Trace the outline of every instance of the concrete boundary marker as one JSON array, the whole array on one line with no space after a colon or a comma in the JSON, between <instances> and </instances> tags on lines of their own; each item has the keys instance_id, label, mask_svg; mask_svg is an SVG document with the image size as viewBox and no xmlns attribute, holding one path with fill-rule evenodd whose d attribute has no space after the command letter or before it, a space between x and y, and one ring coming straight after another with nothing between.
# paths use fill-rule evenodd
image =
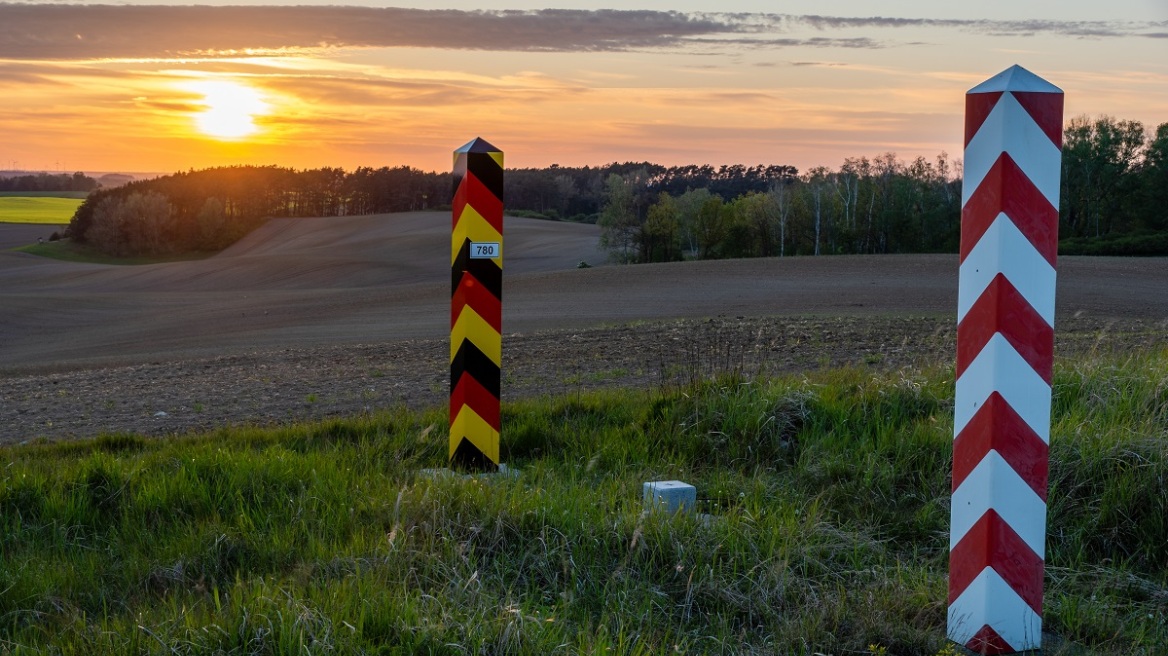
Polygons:
<instances>
[{"instance_id":1,"label":"concrete boundary marker","mask_svg":"<svg viewBox=\"0 0 1168 656\"><path fill-rule=\"evenodd\" d=\"M477 138L454 151L451 258L452 273L450 367L450 420L449 459L451 467L465 471L496 471L499 467L500 418L503 234L503 153L484 140Z\"/></svg>"},{"instance_id":2,"label":"concrete boundary marker","mask_svg":"<svg viewBox=\"0 0 1168 656\"><path fill-rule=\"evenodd\" d=\"M1054 308L1062 135L1063 91L1016 65L970 90L966 95L964 176L961 229L948 614L948 638L975 654L994 655L1032 652L1041 648L1047 488L1054 331Z\"/></svg>"}]
</instances>

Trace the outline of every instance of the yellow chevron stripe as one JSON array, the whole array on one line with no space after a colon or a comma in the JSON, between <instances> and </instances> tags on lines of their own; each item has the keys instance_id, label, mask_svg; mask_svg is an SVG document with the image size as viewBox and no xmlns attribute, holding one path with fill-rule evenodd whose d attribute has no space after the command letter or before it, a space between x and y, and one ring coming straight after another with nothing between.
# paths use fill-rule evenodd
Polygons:
<instances>
[{"instance_id":1,"label":"yellow chevron stripe","mask_svg":"<svg viewBox=\"0 0 1168 656\"><path fill-rule=\"evenodd\" d=\"M452 251L451 264L453 265L456 260L465 240L469 239L473 242L496 242L502 244L502 235L484 218L472 206L467 205L454 227L452 233ZM502 255L492 260L502 269Z\"/></svg>"},{"instance_id":2,"label":"yellow chevron stripe","mask_svg":"<svg viewBox=\"0 0 1168 656\"><path fill-rule=\"evenodd\" d=\"M488 153L491 157L498 165L500 169L504 168L504 156L503 152L499 151L493 151Z\"/></svg>"},{"instance_id":3,"label":"yellow chevron stripe","mask_svg":"<svg viewBox=\"0 0 1168 656\"><path fill-rule=\"evenodd\" d=\"M458 413L451 425L449 444L449 453L453 454L463 438L467 439L494 463L499 464L499 432L496 431L470 407L464 405Z\"/></svg>"},{"instance_id":4,"label":"yellow chevron stripe","mask_svg":"<svg viewBox=\"0 0 1168 656\"><path fill-rule=\"evenodd\" d=\"M501 367L501 335L469 305L464 307L451 331L450 359L452 363L464 340L469 340L485 355L495 364Z\"/></svg>"},{"instance_id":5,"label":"yellow chevron stripe","mask_svg":"<svg viewBox=\"0 0 1168 656\"><path fill-rule=\"evenodd\" d=\"M466 205L455 226L455 230L461 230L473 237L475 241L498 241L502 238L500 234L472 205Z\"/></svg>"}]
</instances>

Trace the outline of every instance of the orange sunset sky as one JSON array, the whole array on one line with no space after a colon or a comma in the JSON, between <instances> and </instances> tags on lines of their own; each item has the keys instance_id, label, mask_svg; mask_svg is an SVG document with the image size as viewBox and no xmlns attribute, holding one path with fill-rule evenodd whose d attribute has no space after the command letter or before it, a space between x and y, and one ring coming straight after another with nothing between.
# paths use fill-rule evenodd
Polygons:
<instances>
[{"instance_id":1,"label":"orange sunset sky","mask_svg":"<svg viewBox=\"0 0 1168 656\"><path fill-rule=\"evenodd\" d=\"M449 169L451 150L479 135L505 150L508 167L599 164L636 159L668 163L839 165L845 157L895 152L903 159L961 154L963 96L970 87L1017 63L1064 89L1067 117L1104 114L1141 121L1150 129L1168 120L1168 0L916 2L895 3L725 0L718 3L641 1L621 10L599 9L594 2L352 3L348 6L259 4L239 5L0 3L0 169L163 172L232 164L274 164L299 168L409 165L427 170Z\"/></svg>"}]
</instances>

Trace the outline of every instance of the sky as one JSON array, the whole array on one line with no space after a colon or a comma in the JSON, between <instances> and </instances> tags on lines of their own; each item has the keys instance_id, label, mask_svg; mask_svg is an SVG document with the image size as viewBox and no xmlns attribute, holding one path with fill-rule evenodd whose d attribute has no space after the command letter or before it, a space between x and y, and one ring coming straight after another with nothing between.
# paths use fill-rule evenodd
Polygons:
<instances>
[{"instance_id":1,"label":"sky","mask_svg":"<svg viewBox=\"0 0 1168 656\"><path fill-rule=\"evenodd\" d=\"M425 170L449 170L452 150L478 136L504 150L507 167L580 166L639 160L666 164L778 164L837 168L846 158L894 153L900 158L961 158L965 91L1014 64L1021 65L1065 91L1066 118L1105 115L1142 122L1149 130L1168 121L1168 0L983 0L967 3L908 0L896 2L635 0L618 11L599 3L526 0L406 2L356 0L198 4L107 0L107 4L55 2L0 3L0 169L165 173L241 163L299 168L408 165Z\"/></svg>"}]
</instances>

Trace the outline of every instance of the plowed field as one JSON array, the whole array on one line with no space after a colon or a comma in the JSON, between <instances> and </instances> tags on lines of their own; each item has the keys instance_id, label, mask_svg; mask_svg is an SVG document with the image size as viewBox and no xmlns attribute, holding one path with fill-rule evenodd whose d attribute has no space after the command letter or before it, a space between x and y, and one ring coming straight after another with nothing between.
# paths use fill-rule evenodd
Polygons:
<instances>
[{"instance_id":1,"label":"plowed field","mask_svg":"<svg viewBox=\"0 0 1168 656\"><path fill-rule=\"evenodd\" d=\"M275 220L227 251L207 260L132 267L68 263L0 250L0 441L77 437L121 430L163 435L229 424L267 424L445 402L449 321L449 214L413 213L386 216ZM953 255L782 258L579 268L578 263L603 264L596 226L508 218L504 248L504 399L603 386L647 387L733 369L752 374L848 364L877 368L952 361L958 261ZM1168 259L1064 258L1059 263L1056 325L1059 363L1093 350L1138 353L1168 344ZM35 227L0 225L0 249L36 240Z\"/></svg>"}]
</instances>

